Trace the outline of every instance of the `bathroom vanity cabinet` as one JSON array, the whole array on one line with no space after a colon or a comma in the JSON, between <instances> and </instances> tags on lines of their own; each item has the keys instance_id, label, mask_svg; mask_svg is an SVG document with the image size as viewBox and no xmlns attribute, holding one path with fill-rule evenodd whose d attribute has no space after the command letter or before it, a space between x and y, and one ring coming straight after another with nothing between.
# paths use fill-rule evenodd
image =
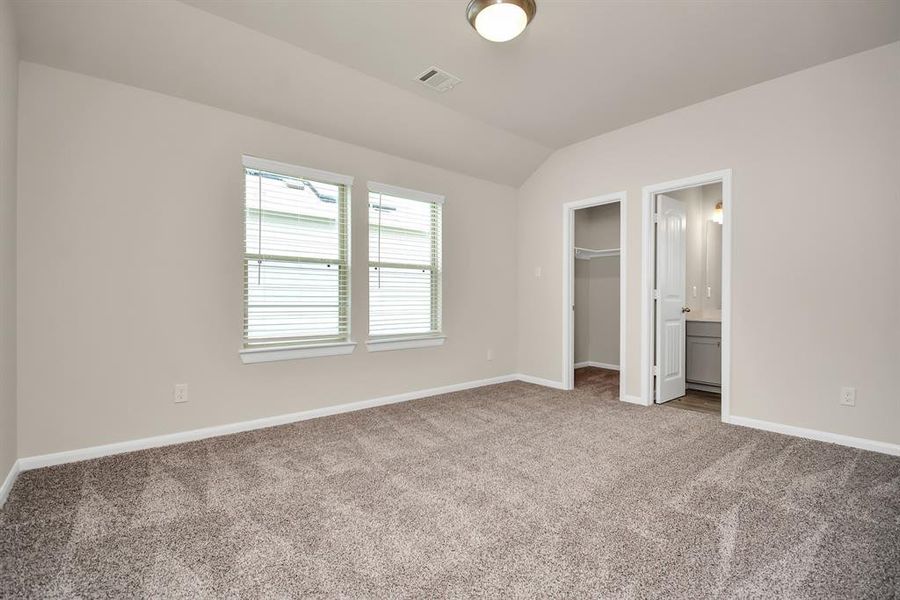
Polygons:
<instances>
[{"instance_id":1,"label":"bathroom vanity cabinet","mask_svg":"<svg viewBox=\"0 0 900 600\"><path fill-rule=\"evenodd\" d=\"M686 380L688 388L720 393L721 385L721 322L717 321L695 320L687 320L686 325Z\"/></svg>"}]
</instances>

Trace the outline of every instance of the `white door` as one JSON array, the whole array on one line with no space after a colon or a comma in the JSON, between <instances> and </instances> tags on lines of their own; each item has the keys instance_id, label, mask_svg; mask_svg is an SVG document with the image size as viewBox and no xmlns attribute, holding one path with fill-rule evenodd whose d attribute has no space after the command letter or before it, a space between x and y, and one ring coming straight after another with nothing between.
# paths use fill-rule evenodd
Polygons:
<instances>
[{"instance_id":1,"label":"white door","mask_svg":"<svg viewBox=\"0 0 900 600\"><path fill-rule=\"evenodd\" d=\"M686 255L686 207L684 202L662 195L657 195L656 280L657 299L656 304L656 403L663 403L685 395L686 378L685 369Z\"/></svg>"}]
</instances>

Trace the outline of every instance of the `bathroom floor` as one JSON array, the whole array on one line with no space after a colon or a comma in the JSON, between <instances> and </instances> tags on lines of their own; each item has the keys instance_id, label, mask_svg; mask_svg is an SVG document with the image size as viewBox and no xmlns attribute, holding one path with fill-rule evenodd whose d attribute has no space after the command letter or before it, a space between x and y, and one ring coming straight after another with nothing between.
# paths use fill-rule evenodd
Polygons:
<instances>
[{"instance_id":1,"label":"bathroom floor","mask_svg":"<svg viewBox=\"0 0 900 600\"><path fill-rule=\"evenodd\" d=\"M575 388L582 388L590 387L614 397L618 397L619 373L616 371L594 367L584 367L575 370ZM721 395L695 390L687 390L686 395L681 398L667 402L663 406L690 411L717 414L721 414Z\"/></svg>"},{"instance_id":2,"label":"bathroom floor","mask_svg":"<svg viewBox=\"0 0 900 600\"><path fill-rule=\"evenodd\" d=\"M721 414L721 395L702 391L688 389L685 396L666 403L663 406L699 412Z\"/></svg>"}]
</instances>

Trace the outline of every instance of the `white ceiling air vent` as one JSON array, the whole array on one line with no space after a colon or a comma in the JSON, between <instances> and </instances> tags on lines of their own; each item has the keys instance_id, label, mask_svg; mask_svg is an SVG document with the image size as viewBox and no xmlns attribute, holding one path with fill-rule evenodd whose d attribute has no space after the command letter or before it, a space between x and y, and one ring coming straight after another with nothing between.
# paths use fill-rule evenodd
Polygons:
<instances>
[{"instance_id":1,"label":"white ceiling air vent","mask_svg":"<svg viewBox=\"0 0 900 600\"><path fill-rule=\"evenodd\" d=\"M441 93L445 92L451 89L456 85L461 82L461 79L435 66L431 66L423 72L417 78L418 81L427 87Z\"/></svg>"}]
</instances>

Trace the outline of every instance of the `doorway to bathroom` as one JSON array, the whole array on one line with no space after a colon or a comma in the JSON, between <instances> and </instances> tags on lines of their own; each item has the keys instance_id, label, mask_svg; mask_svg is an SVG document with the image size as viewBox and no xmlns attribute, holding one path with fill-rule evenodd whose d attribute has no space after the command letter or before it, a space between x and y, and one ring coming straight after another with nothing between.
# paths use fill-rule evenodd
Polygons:
<instances>
[{"instance_id":1,"label":"doorway to bathroom","mask_svg":"<svg viewBox=\"0 0 900 600\"><path fill-rule=\"evenodd\" d=\"M728 414L730 363L730 285L731 179L730 170L644 187L644 240L642 340L642 399L645 404L662 404L704 412L716 412L725 420Z\"/></svg>"}]
</instances>

